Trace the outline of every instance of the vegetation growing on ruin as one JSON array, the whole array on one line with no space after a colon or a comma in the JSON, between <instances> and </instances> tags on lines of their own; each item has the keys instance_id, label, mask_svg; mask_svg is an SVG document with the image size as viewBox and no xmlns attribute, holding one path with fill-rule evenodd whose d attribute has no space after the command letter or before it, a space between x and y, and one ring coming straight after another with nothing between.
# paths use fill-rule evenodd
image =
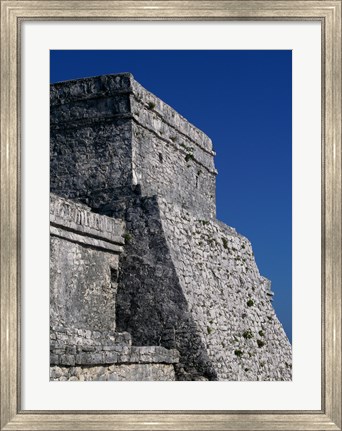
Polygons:
<instances>
[{"instance_id":1,"label":"vegetation growing on ruin","mask_svg":"<svg viewBox=\"0 0 342 431\"><path fill-rule=\"evenodd\" d=\"M128 233L125 233L123 236L124 240L125 238L125 243L129 244L128 243L132 240L132 235Z\"/></svg>"},{"instance_id":2,"label":"vegetation growing on ruin","mask_svg":"<svg viewBox=\"0 0 342 431\"><path fill-rule=\"evenodd\" d=\"M185 157L185 161L188 162L190 160L194 160L194 158L193 154L189 153L187 153Z\"/></svg>"},{"instance_id":3,"label":"vegetation growing on ruin","mask_svg":"<svg viewBox=\"0 0 342 431\"><path fill-rule=\"evenodd\" d=\"M222 238L223 247L226 249L228 248L228 242L226 238Z\"/></svg>"},{"instance_id":4,"label":"vegetation growing on ruin","mask_svg":"<svg viewBox=\"0 0 342 431\"><path fill-rule=\"evenodd\" d=\"M265 344L265 342L259 339L258 338L257 343L258 347L260 348L264 346Z\"/></svg>"},{"instance_id":5,"label":"vegetation growing on ruin","mask_svg":"<svg viewBox=\"0 0 342 431\"><path fill-rule=\"evenodd\" d=\"M251 330L247 330L243 333L243 337L246 339L251 339L253 338L253 334Z\"/></svg>"}]
</instances>

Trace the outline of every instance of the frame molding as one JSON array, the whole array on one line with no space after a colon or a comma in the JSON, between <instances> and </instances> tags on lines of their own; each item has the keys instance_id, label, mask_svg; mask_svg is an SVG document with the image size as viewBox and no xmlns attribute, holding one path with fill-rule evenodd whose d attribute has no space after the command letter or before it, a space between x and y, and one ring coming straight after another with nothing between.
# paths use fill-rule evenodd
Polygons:
<instances>
[{"instance_id":1,"label":"frame molding","mask_svg":"<svg viewBox=\"0 0 342 431\"><path fill-rule=\"evenodd\" d=\"M342 282L341 137L341 1L281 0L238 0L234 1L218 0L164 0L67 1L61 0L1 0L1 218L0 236L1 266L1 389L1 430L211 430L341 430L341 286ZM322 367L322 409L318 411L257 412L247 411L201 411L197 412L123 411L77 411L22 411L20 399L20 201L20 27L22 22L28 20L58 20L268 20L297 21L312 20L322 22L322 322Z\"/></svg>"}]
</instances>

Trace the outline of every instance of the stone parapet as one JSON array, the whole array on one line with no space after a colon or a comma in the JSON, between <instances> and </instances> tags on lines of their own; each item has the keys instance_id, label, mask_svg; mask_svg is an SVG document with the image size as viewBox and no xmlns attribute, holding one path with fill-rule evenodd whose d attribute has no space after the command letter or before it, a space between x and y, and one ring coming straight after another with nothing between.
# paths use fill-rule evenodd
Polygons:
<instances>
[{"instance_id":1,"label":"stone parapet","mask_svg":"<svg viewBox=\"0 0 342 431\"><path fill-rule=\"evenodd\" d=\"M148 110L155 112L159 118L175 130L188 137L205 151L213 155L211 139L199 129L190 123L173 108L144 88L141 84L136 81L131 73L123 73L119 74L99 76L56 83L51 86L50 99L50 104L52 111L51 125L78 120L93 119L105 119L118 115L132 114L137 120L139 116L136 109L143 106ZM155 124L149 119L150 123L154 129ZM98 99L103 99L102 103L98 103Z\"/></svg>"},{"instance_id":2,"label":"stone parapet","mask_svg":"<svg viewBox=\"0 0 342 431\"><path fill-rule=\"evenodd\" d=\"M212 218L216 215L215 186L217 171L214 164L214 153L210 138L163 101L136 82L131 74L124 73L58 83L51 86L51 108L50 112L51 138L51 191L59 195L77 200L95 208L95 202L103 201L103 205L128 195L130 188L139 185L143 196L161 195L171 202L176 202L195 212ZM101 213L101 202L97 209Z\"/></svg>"},{"instance_id":3,"label":"stone parapet","mask_svg":"<svg viewBox=\"0 0 342 431\"><path fill-rule=\"evenodd\" d=\"M163 126L160 122L163 122L170 128L186 137L203 150L213 156L215 153L212 149L212 141L205 133L192 124L174 109L152 93L148 91L139 83L133 79L132 84L133 88L131 102L131 109L132 113L136 119L144 124L144 126L149 125L154 129L158 130L162 130ZM146 112L150 111L156 114L156 116L147 118L146 114L142 119L139 114L142 108L146 108Z\"/></svg>"},{"instance_id":4,"label":"stone parapet","mask_svg":"<svg viewBox=\"0 0 342 431\"><path fill-rule=\"evenodd\" d=\"M72 231L78 234L107 241L108 242L120 245L124 245L124 236L125 223L121 220L115 219L91 212L91 209L85 205L76 203L67 199L58 196L50 193L50 224L56 228L51 230L54 235L61 236L60 230Z\"/></svg>"},{"instance_id":5,"label":"stone parapet","mask_svg":"<svg viewBox=\"0 0 342 431\"><path fill-rule=\"evenodd\" d=\"M122 74L108 75L104 75L81 79L72 80L56 83L51 86L50 97L50 106L53 107L70 103L81 100L88 100L98 98L110 97L120 93L133 93L132 81L134 80L132 73L120 73Z\"/></svg>"},{"instance_id":6,"label":"stone parapet","mask_svg":"<svg viewBox=\"0 0 342 431\"><path fill-rule=\"evenodd\" d=\"M62 355L60 341L68 338L74 329L85 330L89 333L97 329L110 331L115 329L115 304L117 285L119 255L123 251L125 225L123 221L91 212L90 208L58 196L51 194L50 205L50 325L59 326L71 332L67 334L60 329L56 339L56 333L51 331L56 341L52 343ZM67 350L63 354L70 352L71 341Z\"/></svg>"}]
</instances>

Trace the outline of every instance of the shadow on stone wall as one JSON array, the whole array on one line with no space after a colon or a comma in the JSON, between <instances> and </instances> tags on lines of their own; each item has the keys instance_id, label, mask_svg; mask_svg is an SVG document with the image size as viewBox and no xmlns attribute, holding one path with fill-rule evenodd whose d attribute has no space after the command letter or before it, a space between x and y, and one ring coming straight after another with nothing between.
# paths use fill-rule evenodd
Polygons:
<instances>
[{"instance_id":1,"label":"shadow on stone wall","mask_svg":"<svg viewBox=\"0 0 342 431\"><path fill-rule=\"evenodd\" d=\"M122 218L126 223L126 228L124 252L120 257L118 287L116 302L116 327L119 332L126 331L132 335L133 345L160 345L168 349L175 348L180 351L180 362L176 367L177 380L217 380L217 375L209 359L195 323L188 309L188 305L181 288L170 254L160 219L160 214L156 197L142 197L138 186L135 194L129 198L113 203L112 209L108 204L104 207L97 210L111 216Z\"/></svg>"}]
</instances>

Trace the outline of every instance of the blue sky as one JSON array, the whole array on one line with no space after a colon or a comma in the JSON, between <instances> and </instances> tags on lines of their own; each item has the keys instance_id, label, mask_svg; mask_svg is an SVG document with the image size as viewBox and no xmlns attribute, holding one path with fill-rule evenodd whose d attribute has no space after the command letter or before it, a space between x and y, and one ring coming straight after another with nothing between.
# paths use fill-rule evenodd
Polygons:
<instances>
[{"instance_id":1,"label":"blue sky","mask_svg":"<svg viewBox=\"0 0 342 431\"><path fill-rule=\"evenodd\" d=\"M227 50L165 51L152 50L126 51L50 51L50 79L52 83L65 80L112 73L131 72L142 85L174 108L211 138L216 152L215 163L219 173L217 177L217 218L234 227L251 241L260 273L272 281L272 288L275 293L274 306L288 336L292 341L292 52L285 50L231 51Z\"/></svg>"}]
</instances>

